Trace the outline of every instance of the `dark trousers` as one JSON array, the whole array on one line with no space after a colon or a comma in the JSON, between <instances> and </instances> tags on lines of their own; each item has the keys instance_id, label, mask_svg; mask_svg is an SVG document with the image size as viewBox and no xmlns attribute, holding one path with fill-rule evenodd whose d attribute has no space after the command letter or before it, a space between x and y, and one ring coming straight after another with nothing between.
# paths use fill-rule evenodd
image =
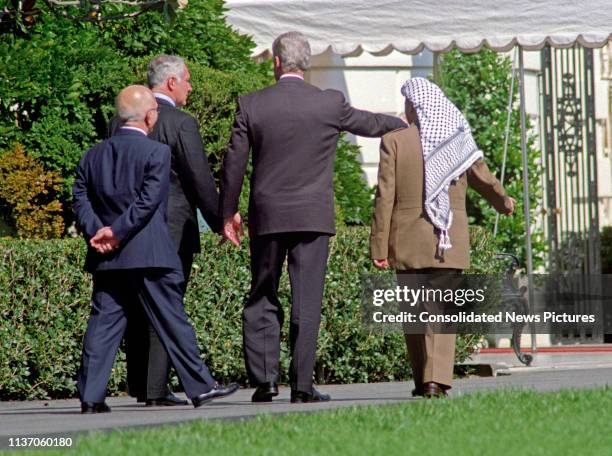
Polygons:
<instances>
[{"instance_id":1,"label":"dark trousers","mask_svg":"<svg viewBox=\"0 0 612 456\"><path fill-rule=\"evenodd\" d=\"M178 375L189 397L194 397L212 389L215 383L208 369L201 360L194 331L187 318L182 305L183 288L183 276L181 270L155 269L105 271L94 274L94 284L91 313L84 339L81 366L78 377L78 390L82 402L103 402L106 395L106 389L115 356L127 325L127 316L133 306L140 304L154 328Z\"/></svg>"},{"instance_id":2,"label":"dark trousers","mask_svg":"<svg viewBox=\"0 0 612 456\"><path fill-rule=\"evenodd\" d=\"M321 310L329 246L329 235L320 233L307 232L274 234L252 237L250 241L252 278L250 294L243 311L243 331L245 362L251 383L277 382L279 375L280 345L280 334L284 319L283 310L278 298L278 288L284 262L287 257L292 299L290 326L290 385L293 390L311 392L316 352L317 340L321 317Z\"/></svg>"},{"instance_id":3,"label":"dark trousers","mask_svg":"<svg viewBox=\"0 0 612 456\"><path fill-rule=\"evenodd\" d=\"M140 398L155 399L163 397L170 393L168 385L170 366L170 359L154 327L150 322L142 306L133 306L128 321L128 326L125 337L126 341L127 375L128 390L131 396ZM189 278L194 256L193 252L179 252L184 278L182 286L184 296Z\"/></svg>"}]
</instances>

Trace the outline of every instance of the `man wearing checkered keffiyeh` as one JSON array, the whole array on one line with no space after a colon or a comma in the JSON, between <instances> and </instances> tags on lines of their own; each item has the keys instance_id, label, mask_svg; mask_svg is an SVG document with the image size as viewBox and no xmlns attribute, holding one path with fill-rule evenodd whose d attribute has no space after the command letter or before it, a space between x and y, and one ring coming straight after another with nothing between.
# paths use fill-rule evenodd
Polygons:
<instances>
[{"instance_id":1,"label":"man wearing checkered keffiyeh","mask_svg":"<svg viewBox=\"0 0 612 456\"><path fill-rule=\"evenodd\" d=\"M452 246L448 232L453 220L453 216L448 192L450 184L461 176L478 158L483 158L483 153L474 142L468 122L456 106L448 99L437 85L421 77L410 78L403 86L401 92L411 103L417 114L424 160L425 197L424 204L426 212L432 223L439 230L439 250L449 250Z\"/></svg>"},{"instance_id":2,"label":"man wearing checkered keffiyeh","mask_svg":"<svg viewBox=\"0 0 612 456\"><path fill-rule=\"evenodd\" d=\"M515 200L509 196L482 159L483 155L473 140L468 123L460 112L433 83L421 78L412 78L401 89L406 99L405 108L406 118L413 126L386 134L381 140L378 182L370 241L370 253L374 266L381 269L392 268L397 272L397 283L401 287L451 291L460 286L460 273L470 265L470 244L465 200L468 185L475 190L500 213L510 215L514 210ZM452 384L455 353L455 330L453 326L429 325L421 326L408 323L403 326L415 384L413 396L444 397ZM457 306L439 299L419 299L417 312L425 311L431 315L442 315ZM449 229L455 243L451 249Z\"/></svg>"}]
</instances>

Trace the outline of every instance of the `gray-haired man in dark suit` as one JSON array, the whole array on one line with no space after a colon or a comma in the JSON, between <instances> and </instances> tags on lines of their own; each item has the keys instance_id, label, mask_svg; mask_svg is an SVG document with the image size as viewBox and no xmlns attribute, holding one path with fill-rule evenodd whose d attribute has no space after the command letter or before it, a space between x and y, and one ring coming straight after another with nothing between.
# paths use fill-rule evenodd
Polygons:
<instances>
[{"instance_id":1,"label":"gray-haired man in dark suit","mask_svg":"<svg viewBox=\"0 0 612 456\"><path fill-rule=\"evenodd\" d=\"M73 189L75 218L88 244L86 269L93 274L92 310L84 338L82 360L78 378L78 388L83 413L110 413L110 409L104 402L109 375L132 308L142 306L164 349L168 353L188 395L196 408L212 399L230 395L238 389L238 385L221 386L217 384L200 358L194 331L187 318L182 304L184 280L178 256L169 236L166 215L169 181L170 151L168 146L149 139L147 135L157 120L158 104L150 90L143 86L130 86L121 91L117 99L117 111L124 124L115 135L90 149L80 161Z\"/></svg>"},{"instance_id":2,"label":"gray-haired man in dark suit","mask_svg":"<svg viewBox=\"0 0 612 456\"><path fill-rule=\"evenodd\" d=\"M171 163L168 208L168 224L170 236L181 261L184 277L184 292L187 287L195 254L201 250L196 208L200 210L210 228L216 232L220 231L221 223L218 213L219 197L200 134L197 119L181 109L187 104L188 97L192 89L189 70L183 59L173 55L160 55L150 60L147 73L148 83L159 105L159 117L149 137L170 147L172 159ZM182 405L186 403L172 394L167 386L170 362L154 329L150 325L147 330L146 319L135 310L135 315L130 324L127 335L128 375L128 387L131 395L151 406L165 406ZM116 131L122 123L116 116L108 127L110 132Z\"/></svg>"},{"instance_id":3,"label":"gray-haired man in dark suit","mask_svg":"<svg viewBox=\"0 0 612 456\"><path fill-rule=\"evenodd\" d=\"M290 380L292 402L326 401L331 398L313 388L313 374L328 252L329 237L335 234L334 214L333 165L338 138L342 131L370 137L379 137L390 131L407 126L400 118L353 109L346 101L342 93L335 90L321 90L304 81L304 73L310 65L310 46L305 37L296 31L278 36L273 45L275 75L278 82L274 86L240 97L230 143L223 160L220 205L220 214L224 219L223 235L234 243L239 243L235 217L250 150L253 154L249 212L249 226L252 278L250 295L243 312L243 330L246 367L251 381L257 388L252 398L254 402L269 401L278 394L277 383L279 374L280 332L283 322L283 313L277 294L283 263L287 259L292 291L290 334L291 355Z\"/></svg>"}]
</instances>

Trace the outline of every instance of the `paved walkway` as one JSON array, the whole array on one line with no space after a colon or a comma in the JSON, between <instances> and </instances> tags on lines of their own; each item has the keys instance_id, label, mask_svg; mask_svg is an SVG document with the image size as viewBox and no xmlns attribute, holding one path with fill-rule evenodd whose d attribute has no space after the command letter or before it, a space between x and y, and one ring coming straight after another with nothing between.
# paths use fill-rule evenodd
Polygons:
<instances>
[{"instance_id":1,"label":"paved walkway","mask_svg":"<svg viewBox=\"0 0 612 456\"><path fill-rule=\"evenodd\" d=\"M254 405L249 401L253 390L241 390L226 400L220 400L195 410L192 406L165 408L144 407L128 397L109 398L108 403L113 409L112 414L92 415L81 415L78 400L33 401L19 402L0 402L0 448L8 448L8 437L27 436L39 436L72 437L86 431L170 424L202 419L235 419L251 417L258 414L269 413L308 412L352 406L409 402L417 400L410 397L413 382L394 382L390 383L339 385L322 386L321 390L332 394L333 401L323 404L289 404L289 389L282 388L279 396L272 404ZM526 369L495 377L473 377L457 380L451 392L451 397L486 390L509 388L527 388L539 391L553 391L566 388L594 388L612 384L612 367L561 369Z\"/></svg>"},{"instance_id":2,"label":"paved walkway","mask_svg":"<svg viewBox=\"0 0 612 456\"><path fill-rule=\"evenodd\" d=\"M474 355L465 363L471 365L488 365L493 375L536 371L585 369L602 368L612 368L612 347L608 345L594 346L562 347L558 350L554 348L542 349L534 354L532 364L528 367L521 364L515 354L510 351L497 352L491 351ZM574 349L580 351L570 351Z\"/></svg>"}]
</instances>

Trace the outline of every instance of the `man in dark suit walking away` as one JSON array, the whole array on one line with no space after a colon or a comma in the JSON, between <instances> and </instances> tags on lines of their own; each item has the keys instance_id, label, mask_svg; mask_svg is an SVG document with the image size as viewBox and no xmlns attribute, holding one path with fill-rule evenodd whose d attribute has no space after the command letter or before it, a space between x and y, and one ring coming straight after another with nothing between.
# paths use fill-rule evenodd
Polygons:
<instances>
[{"instance_id":1,"label":"man in dark suit walking away","mask_svg":"<svg viewBox=\"0 0 612 456\"><path fill-rule=\"evenodd\" d=\"M129 86L117 96L117 111L124 124L114 136L90 149L80 161L73 190L75 217L88 245L85 269L93 274L92 309L84 339L82 361L78 377L78 387L83 413L102 413L111 411L104 401L108 379L117 350L127 324L126 315L131 307L141 305L158 335L195 407L199 406L213 399L231 394L238 389L238 385L221 386L216 383L200 357L194 331L187 319L182 303L184 280L179 259L168 232L166 216L170 165L170 152L167 146L146 137L157 120L158 105L150 90L143 86Z\"/></svg>"},{"instance_id":2,"label":"man in dark suit walking away","mask_svg":"<svg viewBox=\"0 0 612 456\"><path fill-rule=\"evenodd\" d=\"M170 235L179 255L187 283L191 270L194 254L201 251L198 222L195 208L199 208L207 223L214 232L219 232L221 228L221 221L218 216L218 194L200 134L198 122L194 117L180 109L186 105L188 96L192 89L189 71L182 58L176 56L162 55L153 59L148 65L148 83L159 105L159 118L149 137L170 147L172 157L168 209L168 220Z\"/></svg>"},{"instance_id":3,"label":"man in dark suit walking away","mask_svg":"<svg viewBox=\"0 0 612 456\"><path fill-rule=\"evenodd\" d=\"M340 132L347 131L361 136L378 137L392 130L406 126L400 118L353 109L346 101L342 93L334 90L321 90L305 82L303 78L310 62L310 46L305 37L297 32L288 32L278 37L273 44L274 67L277 84L240 98L229 146L224 157L221 186L220 212L224 220L223 235L235 243L240 242L234 219L251 148L253 152L249 212L249 228L252 278L250 294L243 312L243 329L245 360L250 382L258 386L252 398L254 402L269 401L278 394L277 382L279 374L280 332L283 322L283 313L277 294L283 263L287 257L292 293L290 328L291 361L290 372L291 402L327 401L331 398L313 388L313 375L327 261L329 237L335 235L333 184L333 161Z\"/></svg>"},{"instance_id":4,"label":"man in dark suit walking away","mask_svg":"<svg viewBox=\"0 0 612 456\"><path fill-rule=\"evenodd\" d=\"M183 59L177 56L161 55L151 60L148 66L148 83L159 105L158 119L149 137L170 147L172 157L171 161L168 212L169 233L180 259L185 279L184 286L186 291L194 257L201 249L196 208L200 209L207 223L215 233L221 230L221 221L218 216L218 194L203 145L197 119L180 109L186 105L189 94L192 90L189 71ZM153 327L141 324L147 320L144 314L137 315L139 309L135 309L136 315L131 320L127 331L128 387L131 395L150 406L165 406L182 405L186 403L172 394L167 386L170 366L169 359ZM109 131L116 131L122 124L116 116L111 122Z\"/></svg>"}]
</instances>

